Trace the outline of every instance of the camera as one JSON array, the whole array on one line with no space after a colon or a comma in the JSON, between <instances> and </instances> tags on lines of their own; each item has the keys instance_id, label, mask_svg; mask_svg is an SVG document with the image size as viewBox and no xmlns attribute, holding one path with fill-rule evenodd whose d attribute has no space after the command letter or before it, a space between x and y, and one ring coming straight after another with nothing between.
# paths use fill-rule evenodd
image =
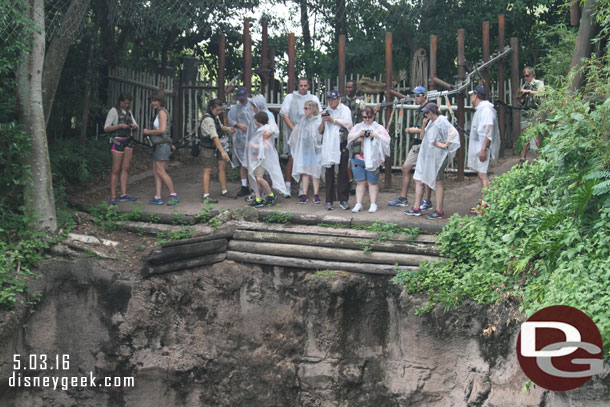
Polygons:
<instances>
[{"instance_id":1,"label":"camera","mask_svg":"<svg viewBox=\"0 0 610 407\"><path fill-rule=\"evenodd\" d=\"M326 111L323 111L321 114L322 117L329 117L330 115L330 113Z\"/></svg>"},{"instance_id":2,"label":"camera","mask_svg":"<svg viewBox=\"0 0 610 407\"><path fill-rule=\"evenodd\" d=\"M365 130L364 133L365 138L367 138L371 136L371 130Z\"/></svg>"}]
</instances>

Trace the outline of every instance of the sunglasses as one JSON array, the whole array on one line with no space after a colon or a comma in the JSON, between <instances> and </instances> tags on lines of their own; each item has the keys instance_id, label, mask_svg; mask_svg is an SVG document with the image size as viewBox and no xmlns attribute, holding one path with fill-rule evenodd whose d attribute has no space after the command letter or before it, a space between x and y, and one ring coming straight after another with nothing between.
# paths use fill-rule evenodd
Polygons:
<instances>
[{"instance_id":1,"label":"sunglasses","mask_svg":"<svg viewBox=\"0 0 610 407\"><path fill-rule=\"evenodd\" d=\"M524 73L523 77L527 78L532 76L529 74L525 74Z\"/></svg>"},{"instance_id":2,"label":"sunglasses","mask_svg":"<svg viewBox=\"0 0 610 407\"><path fill-rule=\"evenodd\" d=\"M362 119L369 119L373 117L374 116L363 116L365 115L361 116L364 118Z\"/></svg>"},{"instance_id":3,"label":"sunglasses","mask_svg":"<svg viewBox=\"0 0 610 407\"><path fill-rule=\"evenodd\" d=\"M304 107L304 110L309 110L312 108L308 107Z\"/></svg>"}]
</instances>

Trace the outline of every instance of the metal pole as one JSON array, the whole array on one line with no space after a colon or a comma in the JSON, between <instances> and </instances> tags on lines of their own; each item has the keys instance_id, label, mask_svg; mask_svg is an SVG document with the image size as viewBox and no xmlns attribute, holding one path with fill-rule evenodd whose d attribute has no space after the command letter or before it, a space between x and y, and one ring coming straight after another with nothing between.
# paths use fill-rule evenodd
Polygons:
<instances>
[{"instance_id":1,"label":"metal pole","mask_svg":"<svg viewBox=\"0 0 610 407\"><path fill-rule=\"evenodd\" d=\"M338 49L338 88L340 95L345 95L345 45L346 39L345 34L339 34Z\"/></svg>"},{"instance_id":2,"label":"metal pole","mask_svg":"<svg viewBox=\"0 0 610 407\"><path fill-rule=\"evenodd\" d=\"M457 41L458 43L457 57L458 69L458 80L460 81L464 80L466 76L465 71L465 53L464 30L459 28ZM457 153L458 158L457 181L464 181L465 141L465 136L462 130L460 133L460 138L461 146ZM460 93L457 97L457 109L458 123L459 127L463 129L465 125L465 100L466 95L464 93Z\"/></svg>"},{"instance_id":3,"label":"metal pole","mask_svg":"<svg viewBox=\"0 0 610 407\"><path fill-rule=\"evenodd\" d=\"M393 98L391 93L392 87L392 32L386 32L385 39L385 81L386 93L385 91L386 102L390 102ZM390 155L385 161L385 181L384 186L387 190L391 188L392 166L392 159ZM386 127L389 127L389 120L391 120L391 109L386 109Z\"/></svg>"},{"instance_id":4,"label":"metal pole","mask_svg":"<svg viewBox=\"0 0 610 407\"><path fill-rule=\"evenodd\" d=\"M514 108L516 108L520 106L518 95L520 87L519 82L520 71L519 66L518 39L513 36L510 41L510 45L512 49L511 68L511 76L512 98L511 103ZM512 147L520 134L520 110L516 109L512 109L512 138L508 144L507 142L507 147ZM516 151L513 153L517 154L520 152Z\"/></svg>"}]
</instances>

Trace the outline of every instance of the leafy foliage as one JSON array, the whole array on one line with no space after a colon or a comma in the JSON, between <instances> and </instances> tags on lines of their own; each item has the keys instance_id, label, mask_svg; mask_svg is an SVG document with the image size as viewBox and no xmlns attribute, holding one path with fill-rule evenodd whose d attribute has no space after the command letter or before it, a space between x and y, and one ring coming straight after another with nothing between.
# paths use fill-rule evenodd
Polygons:
<instances>
[{"instance_id":1,"label":"leafy foliage","mask_svg":"<svg viewBox=\"0 0 610 407\"><path fill-rule=\"evenodd\" d=\"M438 238L446 262L425 264L419 272L400 272L395 279L409 292L426 292L430 303L420 311L426 311L438 303L447 308L456 306L468 298L483 303L493 303L513 296L521 301L521 310L529 315L546 306L560 304L577 307L589 315L601 330L606 356L610 349L610 316L607 311L610 304L610 191L608 184L610 165L610 146L608 142L610 109L610 70L607 63L597 60L588 65L587 76L591 81L582 93L572 94L566 89L547 91L541 108L548 114L547 120L535 128L546 136L547 142L535 164L516 168L496 179L483 194L491 206L482 216L462 218L454 215Z\"/></svg>"}]
</instances>

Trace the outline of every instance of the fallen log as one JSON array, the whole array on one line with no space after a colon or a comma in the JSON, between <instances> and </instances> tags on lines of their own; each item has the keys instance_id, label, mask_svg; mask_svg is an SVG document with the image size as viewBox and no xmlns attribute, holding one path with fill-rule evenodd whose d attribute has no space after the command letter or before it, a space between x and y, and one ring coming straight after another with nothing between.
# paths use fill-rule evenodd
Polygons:
<instances>
[{"instance_id":1,"label":"fallen log","mask_svg":"<svg viewBox=\"0 0 610 407\"><path fill-rule=\"evenodd\" d=\"M191 268L212 264L223 261L226 257L226 252L218 253L186 260L176 261L171 263L159 265L148 265L143 267L140 272L141 276L145 278L153 275L157 275Z\"/></svg>"},{"instance_id":2,"label":"fallen log","mask_svg":"<svg viewBox=\"0 0 610 407\"><path fill-rule=\"evenodd\" d=\"M227 239L218 239L207 241L175 246L154 248L148 255L143 258L145 262L156 265L161 264L171 263L185 259L223 252L227 251Z\"/></svg>"},{"instance_id":3,"label":"fallen log","mask_svg":"<svg viewBox=\"0 0 610 407\"><path fill-rule=\"evenodd\" d=\"M309 270L341 270L351 272L394 276L398 271L396 267L385 264L377 264L371 263L363 264L344 262L297 258L260 254L242 252L238 251L228 250L226 253L228 260L232 260L238 262L259 264ZM405 266L398 268L401 270L411 270L415 271L419 268L412 266Z\"/></svg>"},{"instance_id":4,"label":"fallen log","mask_svg":"<svg viewBox=\"0 0 610 407\"><path fill-rule=\"evenodd\" d=\"M171 233L183 231L187 227L195 235L208 235L214 232L214 230L211 226L205 225L194 225L182 226L152 223L129 221L117 221L117 227L122 230L140 234L141 233L155 236L161 233Z\"/></svg>"},{"instance_id":5,"label":"fallen log","mask_svg":"<svg viewBox=\"0 0 610 407\"><path fill-rule=\"evenodd\" d=\"M236 230L233 237L236 240L275 243L306 245L312 246L362 250L364 246L369 248L373 251L379 251L396 253L415 254L422 254L434 256L439 256L440 252L439 248L433 245L418 243L413 243L397 240L375 240L375 238L351 237L346 237L322 235L300 234L293 231L272 232L270 231L258 231Z\"/></svg>"},{"instance_id":6,"label":"fallen log","mask_svg":"<svg viewBox=\"0 0 610 407\"><path fill-rule=\"evenodd\" d=\"M210 233L202 236L185 239L178 240L162 243L160 247L168 247L177 246L219 239L228 239L232 238L234 233L236 229L236 226L232 224L228 225L224 225L216 230L212 229Z\"/></svg>"},{"instance_id":7,"label":"fallen log","mask_svg":"<svg viewBox=\"0 0 610 407\"><path fill-rule=\"evenodd\" d=\"M300 234L338 236L374 239L380 235L376 232L362 230L343 228L336 228L319 226L315 226L272 224L249 222L240 221L235 223L237 230L250 230L295 233ZM427 234L420 234L414 239L409 236L402 234L397 234L387 240L391 241L412 242L421 243L434 244L436 236Z\"/></svg>"},{"instance_id":8,"label":"fallen log","mask_svg":"<svg viewBox=\"0 0 610 407\"><path fill-rule=\"evenodd\" d=\"M293 257L324 260L369 263L386 264L395 265L393 264L416 266L425 261L438 261L437 257L413 254L391 253L384 252L380 253L370 252L366 253L361 250L340 249L289 244L269 243L233 240L228 243L228 250L250 253L264 254L289 257Z\"/></svg>"}]
</instances>

